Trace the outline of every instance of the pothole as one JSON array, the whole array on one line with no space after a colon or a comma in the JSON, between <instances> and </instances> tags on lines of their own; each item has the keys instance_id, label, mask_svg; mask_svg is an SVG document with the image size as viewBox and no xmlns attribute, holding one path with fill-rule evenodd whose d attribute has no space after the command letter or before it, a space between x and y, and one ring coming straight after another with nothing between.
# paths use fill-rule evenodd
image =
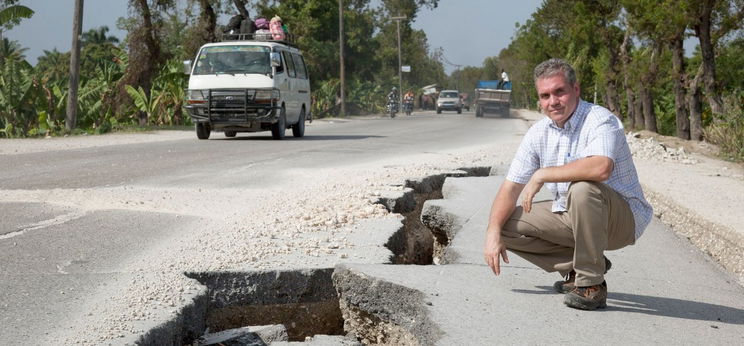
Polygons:
<instances>
[{"instance_id":1,"label":"pothole","mask_svg":"<svg viewBox=\"0 0 744 346\"><path fill-rule=\"evenodd\" d=\"M410 300L419 292L387 283L362 284L360 292L349 293L349 287L358 287L342 280L361 280L340 269L343 274L338 279L343 288L335 287L333 276L336 268L243 272L213 272L185 273L188 277L198 281L207 288L205 295L197 297L172 320L150 330L137 341L141 345L160 345L169 340L169 344L192 345L265 345L273 343L310 341L330 345L393 344L426 344L434 327L424 318L425 312L420 303L421 298ZM425 226L421 220L422 207L428 199L442 199L442 188L447 177L489 176L492 167L473 167L425 177L417 180L406 180L404 191L387 197L380 197L377 202L386 206L389 211L402 214L404 218L403 226L384 244L393 254L390 260L391 264L432 264L437 253L449 240ZM398 313L375 311L385 305L384 310ZM388 296L383 292L395 292L394 296Z\"/></svg>"},{"instance_id":2,"label":"pothole","mask_svg":"<svg viewBox=\"0 0 744 346\"><path fill-rule=\"evenodd\" d=\"M440 232L434 232L422 223L421 214L424 204L428 199L442 199L442 188L447 177L489 176L492 167L473 167L471 168L462 168L455 171L425 177L418 180L407 180L405 184L406 190L397 196L379 198L378 203L385 205L390 212L398 213L404 216L403 227L394 234L385 245L392 252L391 263L396 264L407 264L428 265L433 264L436 257L449 242L446 236Z\"/></svg>"}]
</instances>

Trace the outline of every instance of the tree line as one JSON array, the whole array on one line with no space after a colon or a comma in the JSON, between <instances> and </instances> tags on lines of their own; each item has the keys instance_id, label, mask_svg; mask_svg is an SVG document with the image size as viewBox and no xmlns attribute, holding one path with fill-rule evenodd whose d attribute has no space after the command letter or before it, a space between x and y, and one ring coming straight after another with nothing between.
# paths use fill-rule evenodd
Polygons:
<instances>
[{"instance_id":1,"label":"tree line","mask_svg":"<svg viewBox=\"0 0 744 346\"><path fill-rule=\"evenodd\" d=\"M582 98L602 104L619 116L631 130L646 130L693 140L708 140L721 145L731 158L744 159L744 116L742 104L744 100L744 0L545 0L527 21L517 27L510 45L495 57L498 66L509 71L514 87L512 100L523 107L534 107L537 102L533 83L532 70L538 63L552 57L564 58L574 65L580 78ZM686 54L684 48L685 41L696 45L694 52Z\"/></svg>"},{"instance_id":2,"label":"tree line","mask_svg":"<svg viewBox=\"0 0 744 346\"><path fill-rule=\"evenodd\" d=\"M116 25L128 34L121 40L108 34L109 27L92 29L82 34L81 64L77 96L77 115L73 132L106 132L118 126L145 125L190 125L190 120L182 110L188 78L182 71L182 61L193 59L202 44L217 41L223 26L219 19L247 10L251 18L280 16L304 53L312 83L313 113L317 116L337 114L339 106L339 0L129 0L129 16L118 20ZM384 96L392 86L398 86L398 59L396 23L389 17L406 15L407 19L401 22L402 59L405 64L415 66L412 72L405 74L402 82L405 89L417 89L424 85L445 83L446 77L442 63L430 49L425 32L411 28L419 11L437 8L438 0L342 0L345 44L347 113L379 112L384 106ZM70 89L70 52L45 51L34 66L28 63L24 54L27 48L17 41L2 38L0 49L0 137L22 137L67 133L65 115ZM32 9L18 5L19 0L0 0L0 11L10 12L0 25L0 35L34 13Z\"/></svg>"},{"instance_id":3,"label":"tree line","mask_svg":"<svg viewBox=\"0 0 744 346\"><path fill-rule=\"evenodd\" d=\"M403 88L415 90L431 84L468 91L481 79L498 79L501 68L508 72L513 85L512 102L516 107L537 107L531 71L540 62L554 56L566 59L576 67L581 82L583 98L604 105L620 117L630 130L646 130L685 139L706 140L719 144L733 158L744 159L744 33L744 0L545 0L525 23L516 25L510 45L478 66L463 67L446 76L442 50L430 47L425 32L410 27L420 11L435 9L439 0L343 0L347 113L381 112L388 89L398 85L397 32L392 16L407 16L401 23L402 61L414 68L403 76ZM281 16L303 51L310 71L313 94L312 112L315 116L336 115L339 109L339 0L129 0L129 17L119 19L115 25L128 33L120 40L109 35L107 26L83 32L76 131L105 132L122 125L190 125L182 109L187 78L181 71L181 61L193 59L200 45L217 40L222 27L219 20L246 9L250 18ZM70 52L45 51L34 67L25 60L23 44L3 37L2 33L34 13L31 9L18 5L19 0L0 0L0 137L31 136L64 132L69 80ZM684 42L694 43L695 51L685 53Z\"/></svg>"}]
</instances>

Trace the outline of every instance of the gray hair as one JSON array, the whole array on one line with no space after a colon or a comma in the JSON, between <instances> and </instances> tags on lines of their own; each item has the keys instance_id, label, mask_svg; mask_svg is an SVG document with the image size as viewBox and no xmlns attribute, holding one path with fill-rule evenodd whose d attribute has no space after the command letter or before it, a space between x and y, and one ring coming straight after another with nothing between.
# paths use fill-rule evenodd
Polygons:
<instances>
[{"instance_id":1,"label":"gray hair","mask_svg":"<svg viewBox=\"0 0 744 346\"><path fill-rule=\"evenodd\" d=\"M572 66L565 60L557 58L552 58L542 62L534 70L534 82L536 83L538 79L550 77L560 73L562 73L567 83L573 85L577 83L576 73Z\"/></svg>"}]
</instances>

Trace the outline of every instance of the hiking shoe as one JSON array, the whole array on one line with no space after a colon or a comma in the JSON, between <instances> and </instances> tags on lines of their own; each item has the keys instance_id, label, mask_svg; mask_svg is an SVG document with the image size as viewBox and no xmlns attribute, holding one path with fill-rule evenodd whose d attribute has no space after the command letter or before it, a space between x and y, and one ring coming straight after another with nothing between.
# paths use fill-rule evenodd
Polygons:
<instances>
[{"instance_id":1,"label":"hiking shoe","mask_svg":"<svg viewBox=\"0 0 744 346\"><path fill-rule=\"evenodd\" d=\"M564 278L564 280L556 281L553 286L556 292L565 294L571 291L575 286L575 279L576 273L572 269ZM605 264L605 274L608 272L612 264L608 258L604 256Z\"/></svg>"},{"instance_id":2,"label":"hiking shoe","mask_svg":"<svg viewBox=\"0 0 744 346\"><path fill-rule=\"evenodd\" d=\"M564 304L570 307L583 310L594 310L598 308L606 308L607 290L607 285L605 280L602 284L585 287L573 287L575 288L564 296Z\"/></svg>"}]
</instances>

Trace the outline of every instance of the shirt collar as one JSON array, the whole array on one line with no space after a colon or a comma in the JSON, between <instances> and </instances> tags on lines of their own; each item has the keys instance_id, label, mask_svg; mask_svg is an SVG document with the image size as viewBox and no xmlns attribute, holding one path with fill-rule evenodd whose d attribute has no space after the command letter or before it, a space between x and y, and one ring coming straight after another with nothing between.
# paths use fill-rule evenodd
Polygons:
<instances>
[{"instance_id":1,"label":"shirt collar","mask_svg":"<svg viewBox=\"0 0 744 346\"><path fill-rule=\"evenodd\" d=\"M587 114L588 114L589 104L582 100L580 98L576 108L568 120L564 125L564 128L561 128L556 125L554 121L550 121L550 126L556 129L563 131L574 132L583 122Z\"/></svg>"}]
</instances>

